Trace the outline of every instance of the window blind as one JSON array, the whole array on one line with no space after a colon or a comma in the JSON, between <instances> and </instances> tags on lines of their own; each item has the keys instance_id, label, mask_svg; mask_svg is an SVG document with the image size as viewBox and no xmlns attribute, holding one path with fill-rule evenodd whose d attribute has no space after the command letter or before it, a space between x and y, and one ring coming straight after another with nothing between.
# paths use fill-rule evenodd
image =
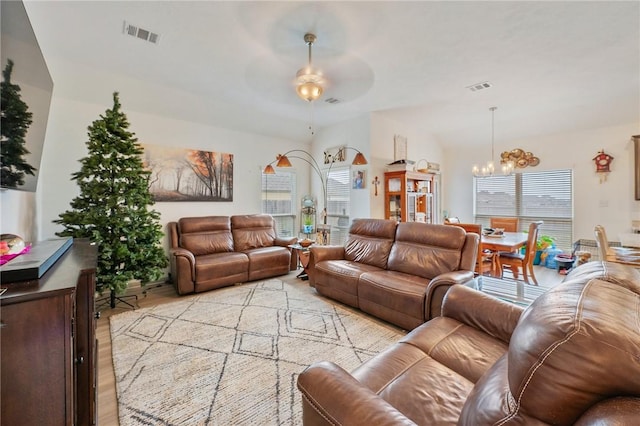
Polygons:
<instances>
[{"instance_id":1,"label":"window blind","mask_svg":"<svg viewBox=\"0 0 640 426\"><path fill-rule=\"evenodd\" d=\"M350 207L350 184L349 167L332 169L327 172L327 211L329 216L348 216Z\"/></svg>"},{"instance_id":2,"label":"window blind","mask_svg":"<svg viewBox=\"0 0 640 426\"><path fill-rule=\"evenodd\" d=\"M327 201L327 223L331 226L330 243L336 245L343 245L346 241L348 234L348 229L350 222L349 218L350 212L350 192L351 186L350 171L350 167L337 167L327 171L326 177Z\"/></svg>"},{"instance_id":3,"label":"window blind","mask_svg":"<svg viewBox=\"0 0 640 426\"><path fill-rule=\"evenodd\" d=\"M276 223L277 231L279 236L286 237L296 236L295 227L295 220L297 211L296 194L296 176L295 172L281 172L279 171L275 174L262 174L262 199L261 208L262 212L273 216Z\"/></svg>"},{"instance_id":4,"label":"window blind","mask_svg":"<svg viewBox=\"0 0 640 426\"><path fill-rule=\"evenodd\" d=\"M491 216L506 216L519 218L519 227L521 231L526 231L531 222L540 220L544 222L540 229L540 235L549 235L556 239L556 246L560 249L567 251L572 251L573 207L573 181L572 170L554 170L548 171L520 173L509 176L499 176L479 178L474 178L475 196L475 216L476 222L488 227Z\"/></svg>"}]
</instances>

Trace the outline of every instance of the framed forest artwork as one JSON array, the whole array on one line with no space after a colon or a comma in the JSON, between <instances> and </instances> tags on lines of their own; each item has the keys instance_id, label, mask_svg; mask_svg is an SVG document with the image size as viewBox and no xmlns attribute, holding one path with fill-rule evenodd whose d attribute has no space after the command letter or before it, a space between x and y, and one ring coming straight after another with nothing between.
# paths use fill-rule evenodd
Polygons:
<instances>
[{"instance_id":1,"label":"framed forest artwork","mask_svg":"<svg viewBox=\"0 0 640 426\"><path fill-rule=\"evenodd\" d=\"M233 201L233 154L192 149L176 148L147 144L142 144L143 150L143 162L150 174L149 189L156 202L163 201L167 202L190 201L212 201L229 202Z\"/></svg>"}]
</instances>

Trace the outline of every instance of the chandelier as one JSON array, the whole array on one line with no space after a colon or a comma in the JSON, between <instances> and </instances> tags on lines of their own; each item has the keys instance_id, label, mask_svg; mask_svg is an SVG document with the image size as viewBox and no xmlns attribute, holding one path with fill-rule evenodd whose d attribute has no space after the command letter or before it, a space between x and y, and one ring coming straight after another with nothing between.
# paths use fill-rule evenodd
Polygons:
<instances>
[{"instance_id":1,"label":"chandelier","mask_svg":"<svg viewBox=\"0 0 640 426\"><path fill-rule=\"evenodd\" d=\"M304 40L308 47L308 63L307 67L301 68L296 75L296 91L300 98L308 102L316 101L323 93L323 85L324 81L321 73L317 70L313 69L312 64L312 46L316 39L316 35L309 33L304 35Z\"/></svg>"},{"instance_id":2,"label":"chandelier","mask_svg":"<svg viewBox=\"0 0 640 426\"><path fill-rule=\"evenodd\" d=\"M496 173L494 162L494 114L497 107L492 107L488 109L491 111L492 118L491 125L491 156L488 162L482 166L474 165L472 171L474 177L488 177L498 175L508 176L514 173L514 163L511 161L505 161L501 162L501 167L499 173Z\"/></svg>"}]
</instances>

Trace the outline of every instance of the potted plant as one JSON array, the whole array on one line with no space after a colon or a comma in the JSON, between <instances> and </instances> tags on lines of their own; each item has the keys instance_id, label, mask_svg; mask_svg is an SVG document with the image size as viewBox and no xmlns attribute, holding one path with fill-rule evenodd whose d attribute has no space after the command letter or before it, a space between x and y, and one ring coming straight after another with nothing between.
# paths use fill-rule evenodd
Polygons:
<instances>
[{"instance_id":1,"label":"potted plant","mask_svg":"<svg viewBox=\"0 0 640 426\"><path fill-rule=\"evenodd\" d=\"M535 265L539 265L542 260L542 255L544 251L550 247L553 247L555 243L555 238L547 235L539 235L536 244L536 252L533 263Z\"/></svg>"},{"instance_id":2,"label":"potted plant","mask_svg":"<svg viewBox=\"0 0 640 426\"><path fill-rule=\"evenodd\" d=\"M307 234L311 234L313 231L314 220L313 216L309 214L305 214L304 216L303 214L303 233Z\"/></svg>"}]
</instances>

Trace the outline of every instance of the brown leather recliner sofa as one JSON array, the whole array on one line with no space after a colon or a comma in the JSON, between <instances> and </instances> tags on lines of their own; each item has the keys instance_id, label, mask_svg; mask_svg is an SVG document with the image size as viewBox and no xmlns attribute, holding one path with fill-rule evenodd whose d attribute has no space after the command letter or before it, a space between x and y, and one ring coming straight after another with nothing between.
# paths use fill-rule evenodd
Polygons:
<instances>
[{"instance_id":1,"label":"brown leather recliner sofa","mask_svg":"<svg viewBox=\"0 0 640 426\"><path fill-rule=\"evenodd\" d=\"M348 238L344 246L311 246L309 264L307 268L310 283L319 294L339 301L409 330L440 314L440 306L443 295L450 286L457 284L471 284L473 281L479 235L467 234L462 228L420 223L398 223L392 220L374 219L355 219L350 228Z\"/></svg>"},{"instance_id":2,"label":"brown leather recliner sofa","mask_svg":"<svg viewBox=\"0 0 640 426\"><path fill-rule=\"evenodd\" d=\"M427 322L349 374L337 365L327 362L314 363L299 376L298 386L302 393L303 419L305 425L514 425L578 425L582 426L635 425L640 419L640 273L631 267L605 262L591 262L574 269L561 284L546 292L525 310L464 286L452 286L443 298L442 315Z\"/></svg>"},{"instance_id":3,"label":"brown leather recliner sofa","mask_svg":"<svg viewBox=\"0 0 640 426\"><path fill-rule=\"evenodd\" d=\"M239 283L286 274L297 267L297 257L292 256L291 249L286 246L297 242L296 238L285 239L277 237L275 221L269 214L248 215L193 217L182 218L177 222L169 222L171 278L179 294L197 293Z\"/></svg>"}]
</instances>

